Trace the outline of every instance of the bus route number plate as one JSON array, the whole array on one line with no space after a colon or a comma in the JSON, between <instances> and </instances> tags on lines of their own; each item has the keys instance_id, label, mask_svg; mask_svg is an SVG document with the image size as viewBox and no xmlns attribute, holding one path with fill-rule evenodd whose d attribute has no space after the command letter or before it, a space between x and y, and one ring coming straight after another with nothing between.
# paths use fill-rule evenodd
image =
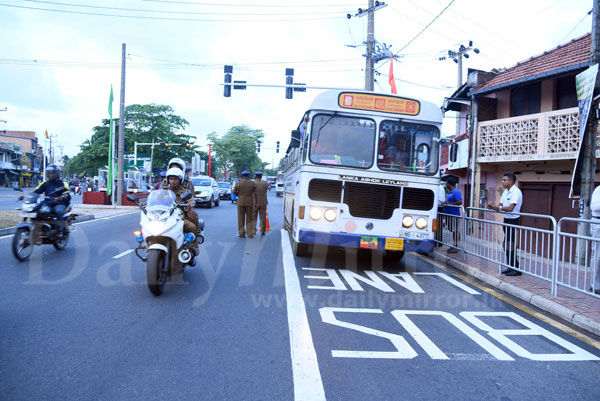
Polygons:
<instances>
[{"instance_id":1,"label":"bus route number plate","mask_svg":"<svg viewBox=\"0 0 600 401\"><path fill-rule=\"evenodd\" d=\"M360 241L360 248L375 249L379 248L378 247L378 237L365 236L361 236Z\"/></svg>"},{"instance_id":2,"label":"bus route number plate","mask_svg":"<svg viewBox=\"0 0 600 401\"><path fill-rule=\"evenodd\" d=\"M385 247L386 250L393 250L402 251L404 248L404 239L402 238L386 238Z\"/></svg>"}]
</instances>

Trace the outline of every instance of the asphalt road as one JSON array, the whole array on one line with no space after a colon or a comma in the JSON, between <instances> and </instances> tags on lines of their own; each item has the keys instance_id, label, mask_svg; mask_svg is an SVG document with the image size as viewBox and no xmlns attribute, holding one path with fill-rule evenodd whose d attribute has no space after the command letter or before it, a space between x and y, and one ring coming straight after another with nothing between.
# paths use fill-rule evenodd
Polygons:
<instances>
[{"instance_id":1,"label":"asphalt road","mask_svg":"<svg viewBox=\"0 0 600 401\"><path fill-rule=\"evenodd\" d=\"M236 207L226 200L218 207L196 209L206 222L205 238L197 267L189 268L158 297L151 296L145 282L145 265L130 251L136 246L132 231L138 227L138 213L77 224L68 247L61 252L48 245L36 248L29 262L17 263L10 252L10 238L0 238L1 271L4 277L0 285L0 398L12 400L50 399L141 400L203 399L264 400L438 400L550 400L595 400L599 399L600 352L598 339L587 337L475 282L466 282L449 269L416 254L407 254L398 266L386 265L380 255L316 247L311 258L293 258L287 233L282 232L281 199L269 193L269 214L272 231L252 239L237 238Z\"/></svg>"},{"instance_id":2,"label":"asphalt road","mask_svg":"<svg viewBox=\"0 0 600 401\"><path fill-rule=\"evenodd\" d=\"M0 190L0 210L14 210L21 205L17 200L18 196L19 198L20 193L11 188L2 187ZM82 195L73 195L71 192L71 204L82 204ZM26 192L31 191L35 188L24 188L23 191Z\"/></svg>"}]
</instances>

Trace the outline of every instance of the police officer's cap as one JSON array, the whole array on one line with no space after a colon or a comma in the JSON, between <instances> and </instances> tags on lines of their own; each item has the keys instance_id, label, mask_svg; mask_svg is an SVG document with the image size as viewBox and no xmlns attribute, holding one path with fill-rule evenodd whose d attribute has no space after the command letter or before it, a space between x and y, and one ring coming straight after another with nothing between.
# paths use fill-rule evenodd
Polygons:
<instances>
[{"instance_id":1,"label":"police officer's cap","mask_svg":"<svg viewBox=\"0 0 600 401\"><path fill-rule=\"evenodd\" d=\"M260 171L256 171L254 174L258 176L262 176L263 174L264 173Z\"/></svg>"},{"instance_id":2,"label":"police officer's cap","mask_svg":"<svg viewBox=\"0 0 600 401\"><path fill-rule=\"evenodd\" d=\"M248 172L250 171L245 170L241 172L241 174L242 176L251 174Z\"/></svg>"}]
</instances>

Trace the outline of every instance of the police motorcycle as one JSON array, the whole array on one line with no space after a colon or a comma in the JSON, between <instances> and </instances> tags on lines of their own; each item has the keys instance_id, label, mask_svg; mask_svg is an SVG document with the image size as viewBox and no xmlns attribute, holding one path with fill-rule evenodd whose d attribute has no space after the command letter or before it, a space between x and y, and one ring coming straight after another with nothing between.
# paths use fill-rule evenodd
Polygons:
<instances>
[{"instance_id":1,"label":"police motorcycle","mask_svg":"<svg viewBox=\"0 0 600 401\"><path fill-rule=\"evenodd\" d=\"M62 250L67 246L72 224L75 218L68 207L63 216L63 222L64 226L62 235L59 235L58 223L56 215L52 211L52 207L48 202L62 196L65 192L69 192L67 188L59 188L48 196L32 192L28 193L23 196L22 205L16 210L21 210L19 217L23 217L23 221L16 226L16 231L13 236L12 249L14 256L20 261L24 261L28 260L33 250L33 245L51 244L58 250ZM14 189L20 192L24 192L16 185Z\"/></svg>"},{"instance_id":2,"label":"police motorcycle","mask_svg":"<svg viewBox=\"0 0 600 401\"><path fill-rule=\"evenodd\" d=\"M169 190L159 189L151 191L147 199L146 206L141 205L135 195L127 195L128 200L137 204L141 210L141 231L134 231L138 245L135 252L138 257L146 263L148 288L153 295L158 296L163 293L166 281L174 274L181 271L187 266L195 266L194 252L197 253L196 249L191 248L191 244L196 240L200 245L205 241L202 232L204 228L204 222L199 220L197 236L192 233L184 233L184 214L180 206L184 206L193 196L188 191L181 196L181 201L177 204L175 193Z\"/></svg>"}]
</instances>

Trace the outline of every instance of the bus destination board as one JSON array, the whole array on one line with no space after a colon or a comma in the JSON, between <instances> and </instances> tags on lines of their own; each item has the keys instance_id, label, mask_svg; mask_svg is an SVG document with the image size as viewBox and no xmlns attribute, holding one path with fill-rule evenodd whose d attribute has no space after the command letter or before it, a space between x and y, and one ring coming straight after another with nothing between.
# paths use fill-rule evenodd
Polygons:
<instances>
[{"instance_id":1,"label":"bus destination board","mask_svg":"<svg viewBox=\"0 0 600 401\"><path fill-rule=\"evenodd\" d=\"M400 114L409 115L418 115L420 111L420 103L415 100L390 96L373 94L344 92L339 95L338 102L340 107L345 108Z\"/></svg>"}]
</instances>

